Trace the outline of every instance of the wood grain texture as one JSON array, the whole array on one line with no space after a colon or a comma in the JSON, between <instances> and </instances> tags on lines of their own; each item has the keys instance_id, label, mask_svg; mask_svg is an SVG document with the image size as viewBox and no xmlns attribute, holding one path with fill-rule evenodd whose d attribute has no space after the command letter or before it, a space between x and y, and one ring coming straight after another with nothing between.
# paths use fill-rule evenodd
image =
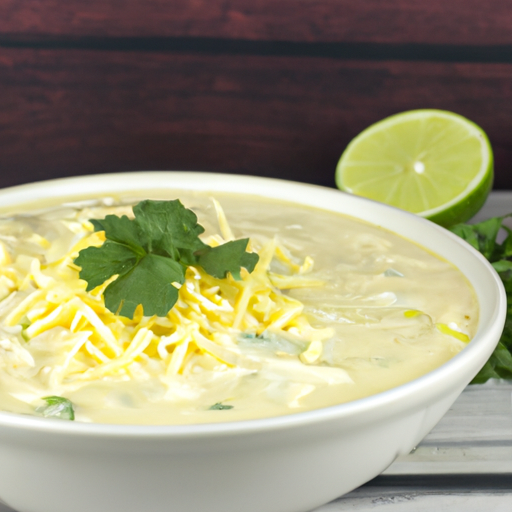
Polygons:
<instances>
[{"instance_id":1,"label":"wood grain texture","mask_svg":"<svg viewBox=\"0 0 512 512\"><path fill-rule=\"evenodd\" d=\"M390 476L434 475L447 474L483 475L488 474L512 475L512 409L511 402L512 382L503 383L490 381L484 385L469 385L444 417L412 453L399 457L383 474ZM499 213L504 216L512 211L512 197L509 193L509 204ZM489 204L482 210L489 212ZM494 202L492 195L488 203ZM512 485L508 486L512 493Z\"/></svg>"},{"instance_id":2,"label":"wood grain texture","mask_svg":"<svg viewBox=\"0 0 512 512\"><path fill-rule=\"evenodd\" d=\"M438 108L454 110L480 124L489 135L496 151L497 188L512 188L512 64L446 64L403 62L364 62L311 58L181 55L150 53L0 49L0 187L57 176L145 169L174 169L236 172L277 177L332 186L336 162L349 140L370 124L390 114L413 108Z\"/></svg>"},{"instance_id":3,"label":"wood grain texture","mask_svg":"<svg viewBox=\"0 0 512 512\"><path fill-rule=\"evenodd\" d=\"M0 0L0 33L33 35L122 36L212 37L259 40L371 42L386 43L412 43L482 45L512 44L512 8L510 0L405 0L269 0L53 0Z\"/></svg>"}]
</instances>

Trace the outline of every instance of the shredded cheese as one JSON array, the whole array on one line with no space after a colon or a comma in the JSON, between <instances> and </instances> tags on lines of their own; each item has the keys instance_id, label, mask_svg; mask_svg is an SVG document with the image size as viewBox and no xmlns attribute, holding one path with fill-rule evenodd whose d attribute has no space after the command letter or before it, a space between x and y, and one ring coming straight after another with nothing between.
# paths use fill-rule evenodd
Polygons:
<instances>
[{"instance_id":1,"label":"shredded cheese","mask_svg":"<svg viewBox=\"0 0 512 512\"><path fill-rule=\"evenodd\" d=\"M29 346L35 340L53 333L67 333L66 342L53 347L60 352L60 365L43 371L56 389L66 382L80 382L108 378L127 378L143 375L143 363L149 358L157 359L164 365L166 379L183 373L187 366L201 357L214 358L222 368L238 368L242 371L255 371L261 366L261 362L242 353L237 344L237 336L244 331L258 335L268 332L310 344L300 359L306 364L316 363L322 352L322 342L333 335L332 329L314 329L304 314L302 303L285 295L282 291L290 288L323 285L323 281L304 277L313 267L313 260L308 256L301 263L275 238L269 240L258 249L259 261L253 273L242 270L242 280L237 281L231 275L224 279L213 278L200 268L188 267L184 284L179 287L179 300L166 317L144 317L139 306L133 320L117 316L105 307L101 294L108 282L88 293L85 281L79 280L79 269L72 263L80 250L91 245L98 246L104 241L103 233L94 233L89 222L67 222L68 229L81 236L64 256L49 262L34 256L18 256L14 262L4 244L0 244L0 281L14 306L3 318L3 325L20 328ZM217 246L235 238L220 204L213 200L221 233L210 237L206 242ZM19 344L10 343L8 349L20 351L18 358L26 365L34 364L26 350ZM274 259L289 269L290 275L275 274L269 270ZM298 399L312 391L309 384L290 399L296 404ZM44 248L51 247L49 241L39 237L34 241Z\"/></svg>"}]
</instances>

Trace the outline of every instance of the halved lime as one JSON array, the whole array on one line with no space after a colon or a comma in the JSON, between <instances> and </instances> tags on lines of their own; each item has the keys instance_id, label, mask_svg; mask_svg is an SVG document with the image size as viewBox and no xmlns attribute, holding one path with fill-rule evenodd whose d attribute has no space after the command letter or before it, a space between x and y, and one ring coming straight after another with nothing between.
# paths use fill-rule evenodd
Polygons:
<instances>
[{"instance_id":1,"label":"halved lime","mask_svg":"<svg viewBox=\"0 0 512 512\"><path fill-rule=\"evenodd\" d=\"M385 203L417 214L446 227L470 219L483 205L492 187L493 179L493 155L489 139L481 128L467 118L448 111L425 109L404 112L391 116L372 125L352 140L342 154L336 170L336 184L341 190Z\"/></svg>"}]
</instances>

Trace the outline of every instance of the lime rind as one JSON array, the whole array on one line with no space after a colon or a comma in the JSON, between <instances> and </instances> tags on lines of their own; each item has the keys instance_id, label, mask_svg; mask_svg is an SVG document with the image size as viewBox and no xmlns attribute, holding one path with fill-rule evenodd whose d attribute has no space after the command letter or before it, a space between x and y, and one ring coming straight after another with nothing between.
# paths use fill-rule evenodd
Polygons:
<instances>
[{"instance_id":1,"label":"lime rind","mask_svg":"<svg viewBox=\"0 0 512 512\"><path fill-rule=\"evenodd\" d=\"M465 222L475 216L485 203L489 194L492 189L494 175L492 171L493 161L491 158L490 165L491 172L488 172L484 179L478 187L474 188L465 196L460 199L457 203L451 202L448 207L441 208L437 208L437 211L424 212L421 216L444 227L449 227L462 222Z\"/></svg>"},{"instance_id":2,"label":"lime rind","mask_svg":"<svg viewBox=\"0 0 512 512\"><path fill-rule=\"evenodd\" d=\"M493 185L493 157L491 145L485 133L478 125L458 114L442 110L424 109L396 114L371 125L350 142L340 159L336 171L336 184L342 190L400 207L445 226L468 220L481 208ZM404 161L417 159L418 155L424 156L428 172L422 173L410 173L397 179ZM345 176L344 170L355 165L359 169L354 182L365 190L361 193ZM468 167L460 167L461 154ZM443 174L450 173L450 179L443 178ZM367 158L373 152L376 156Z\"/></svg>"}]
</instances>

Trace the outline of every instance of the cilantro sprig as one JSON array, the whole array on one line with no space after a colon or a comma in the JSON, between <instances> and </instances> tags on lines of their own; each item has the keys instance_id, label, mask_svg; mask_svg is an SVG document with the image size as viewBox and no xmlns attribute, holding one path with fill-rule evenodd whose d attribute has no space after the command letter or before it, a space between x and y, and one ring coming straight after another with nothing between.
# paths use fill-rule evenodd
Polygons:
<instances>
[{"instance_id":1,"label":"cilantro sprig","mask_svg":"<svg viewBox=\"0 0 512 512\"><path fill-rule=\"evenodd\" d=\"M498 273L504 285L507 296L507 312L504 330L497 346L490 358L472 381L474 383L482 383L492 378L512 379L512 230L502 223L505 219L512 216L508 215L497 217L476 224L460 224L452 227L451 231L465 240L486 257Z\"/></svg>"},{"instance_id":2,"label":"cilantro sprig","mask_svg":"<svg viewBox=\"0 0 512 512\"><path fill-rule=\"evenodd\" d=\"M124 216L108 215L103 219L90 219L96 231L104 231L106 240L100 247L89 247L80 251L74 262L81 268L79 277L87 282L87 291L91 291L113 277L117 276L104 290L105 307L116 314L132 318L138 305L142 305L145 316L166 316L178 299L179 287L185 282L185 273L188 266L198 266L214 277L222 279L229 273L238 281L242 267L252 273L258 260L258 254L246 252L248 239L231 241L217 247L212 247L204 243L199 237L204 231L193 211L184 207L180 200L164 201L144 200L133 207L134 219Z\"/></svg>"}]
</instances>

